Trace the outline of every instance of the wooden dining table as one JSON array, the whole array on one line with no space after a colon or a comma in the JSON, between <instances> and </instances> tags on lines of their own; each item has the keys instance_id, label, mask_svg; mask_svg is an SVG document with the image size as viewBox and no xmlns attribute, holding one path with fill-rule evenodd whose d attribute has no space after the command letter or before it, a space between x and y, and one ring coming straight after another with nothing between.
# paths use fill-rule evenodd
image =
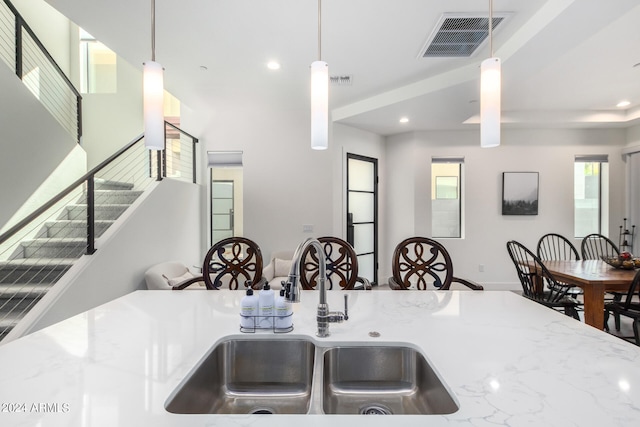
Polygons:
<instances>
[{"instance_id":1,"label":"wooden dining table","mask_svg":"<svg viewBox=\"0 0 640 427\"><path fill-rule=\"evenodd\" d=\"M626 293L635 275L635 270L617 269L600 260L558 261L542 261L549 271L558 281L579 287L584 291L584 323L600 329L604 329L604 296L606 291L613 291Z\"/></svg>"}]
</instances>

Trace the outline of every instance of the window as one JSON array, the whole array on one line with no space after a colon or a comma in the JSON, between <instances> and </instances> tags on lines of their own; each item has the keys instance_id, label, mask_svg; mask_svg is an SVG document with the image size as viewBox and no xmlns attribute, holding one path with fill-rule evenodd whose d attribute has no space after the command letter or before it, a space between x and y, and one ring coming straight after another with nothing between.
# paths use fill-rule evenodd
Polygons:
<instances>
[{"instance_id":1,"label":"window","mask_svg":"<svg viewBox=\"0 0 640 427\"><path fill-rule=\"evenodd\" d=\"M85 31L80 28L80 69L81 79L80 84L82 93L117 93L117 60L116 54Z\"/></svg>"},{"instance_id":2,"label":"window","mask_svg":"<svg viewBox=\"0 0 640 427\"><path fill-rule=\"evenodd\" d=\"M462 188L461 190L463 158L432 157L431 174L431 185L432 227L432 236L443 238L462 238Z\"/></svg>"},{"instance_id":3,"label":"window","mask_svg":"<svg viewBox=\"0 0 640 427\"><path fill-rule=\"evenodd\" d=\"M592 155L588 156L576 156L574 166L574 234L577 239L592 233L606 234L607 227L602 225L608 224L608 157L604 155Z\"/></svg>"}]
</instances>

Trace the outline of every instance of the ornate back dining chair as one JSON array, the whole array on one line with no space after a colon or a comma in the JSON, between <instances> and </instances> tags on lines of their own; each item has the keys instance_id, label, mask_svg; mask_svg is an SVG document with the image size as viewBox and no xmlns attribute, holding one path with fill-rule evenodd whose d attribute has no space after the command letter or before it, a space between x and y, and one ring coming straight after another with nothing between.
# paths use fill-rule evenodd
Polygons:
<instances>
[{"instance_id":1,"label":"ornate back dining chair","mask_svg":"<svg viewBox=\"0 0 640 427\"><path fill-rule=\"evenodd\" d=\"M602 256L614 257L619 255L619 250L613 241L601 234L596 233L590 234L583 238L581 246L582 258L586 260L591 259L601 259Z\"/></svg>"},{"instance_id":2,"label":"ornate back dining chair","mask_svg":"<svg viewBox=\"0 0 640 427\"><path fill-rule=\"evenodd\" d=\"M348 242L336 237L321 237L317 239L323 248L326 265L327 282L325 284L327 290L335 289L350 290L361 287L365 289L371 289L371 285L367 279L358 276L358 266L357 257L354 249ZM309 245L301 255L300 270L300 282L303 289L311 290L316 288L316 284L319 274L319 260L317 252L313 246ZM360 283L363 285L356 285Z\"/></svg>"},{"instance_id":3,"label":"ornate back dining chair","mask_svg":"<svg viewBox=\"0 0 640 427\"><path fill-rule=\"evenodd\" d=\"M471 281L459 278L454 276L452 260L448 252L442 244L432 239L424 237L411 237L400 242L395 248L392 260L392 269L393 275L389 280L389 288L397 290L416 289L425 291L429 288L443 290L449 290L453 282L460 283L473 290L483 290L482 286Z\"/></svg>"},{"instance_id":4,"label":"ornate back dining chair","mask_svg":"<svg viewBox=\"0 0 640 427\"><path fill-rule=\"evenodd\" d=\"M231 237L219 241L210 248L205 257L202 270L204 280L206 288L211 290L226 287L233 290L240 288L245 290L248 286L257 289L261 289L266 280L262 278L263 260L260 248L255 242L243 237Z\"/></svg>"},{"instance_id":5,"label":"ornate back dining chair","mask_svg":"<svg viewBox=\"0 0 640 427\"><path fill-rule=\"evenodd\" d=\"M554 233L548 233L540 238L537 245L537 256L542 260L580 260L580 256L576 248L568 239L561 235ZM574 286L569 289L568 293L573 296L578 295L583 293L583 290L579 287Z\"/></svg>"},{"instance_id":6,"label":"ornate back dining chair","mask_svg":"<svg viewBox=\"0 0 640 427\"><path fill-rule=\"evenodd\" d=\"M573 298L568 293L570 286L557 281L544 265L539 257L519 242L511 240L506 244L509 255L514 264L523 289L523 296L548 307L557 310L562 310L566 315L574 318L580 321L577 309L579 302Z\"/></svg>"},{"instance_id":7,"label":"ornate back dining chair","mask_svg":"<svg viewBox=\"0 0 640 427\"><path fill-rule=\"evenodd\" d=\"M633 328L635 344L640 346L640 269L635 275L627 293L622 300L614 300L605 304L604 328L608 331L608 318L610 313L618 317L622 315L633 319ZM630 339L633 337L621 337L626 339ZM619 326L616 327L619 331Z\"/></svg>"}]
</instances>

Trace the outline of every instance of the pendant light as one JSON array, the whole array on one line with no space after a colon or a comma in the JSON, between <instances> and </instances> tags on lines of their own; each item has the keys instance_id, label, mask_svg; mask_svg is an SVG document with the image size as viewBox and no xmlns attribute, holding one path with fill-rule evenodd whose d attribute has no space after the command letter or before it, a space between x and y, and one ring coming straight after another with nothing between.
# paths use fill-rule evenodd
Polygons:
<instances>
[{"instance_id":1,"label":"pendant light","mask_svg":"<svg viewBox=\"0 0 640 427\"><path fill-rule=\"evenodd\" d=\"M488 34L490 45L490 58L484 60L481 64L481 83L480 106L480 121L481 147L486 148L500 146L501 99L501 62L499 58L493 56L493 43L492 39L493 19L493 0L489 0L489 15Z\"/></svg>"},{"instance_id":2,"label":"pendant light","mask_svg":"<svg viewBox=\"0 0 640 427\"><path fill-rule=\"evenodd\" d=\"M143 109L144 131L145 146L151 150L164 150L164 121L163 96L164 92L163 85L163 69L161 65L155 61L155 0L151 0L151 32L152 52L151 61L144 62L143 77Z\"/></svg>"},{"instance_id":3,"label":"pendant light","mask_svg":"<svg viewBox=\"0 0 640 427\"><path fill-rule=\"evenodd\" d=\"M318 60L311 63L311 148L317 150L323 150L328 148L328 89L329 85L328 64L321 60L321 0L318 0Z\"/></svg>"}]
</instances>

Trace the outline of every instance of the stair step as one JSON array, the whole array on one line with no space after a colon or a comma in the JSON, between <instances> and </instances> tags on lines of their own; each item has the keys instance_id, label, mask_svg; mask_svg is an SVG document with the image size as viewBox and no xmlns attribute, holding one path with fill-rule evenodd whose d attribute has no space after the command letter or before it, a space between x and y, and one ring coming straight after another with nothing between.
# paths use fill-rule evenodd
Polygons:
<instances>
[{"instance_id":1,"label":"stair step","mask_svg":"<svg viewBox=\"0 0 640 427\"><path fill-rule=\"evenodd\" d=\"M132 183L116 181L106 180L98 178L95 181L95 189L106 190L131 190L135 187Z\"/></svg>"},{"instance_id":2,"label":"stair step","mask_svg":"<svg viewBox=\"0 0 640 427\"><path fill-rule=\"evenodd\" d=\"M55 259L45 259L34 258L32 259L19 259L0 262L0 284L27 283L55 283L73 264L77 260L76 258L66 259L61 258Z\"/></svg>"},{"instance_id":3,"label":"stair step","mask_svg":"<svg viewBox=\"0 0 640 427\"><path fill-rule=\"evenodd\" d=\"M142 191L124 190L96 190L94 196L95 204L132 204L142 193ZM81 196L78 202L80 204L86 203L86 194Z\"/></svg>"},{"instance_id":4,"label":"stair step","mask_svg":"<svg viewBox=\"0 0 640 427\"><path fill-rule=\"evenodd\" d=\"M23 258L78 258L86 253L87 243L87 238L51 238L49 239L41 239L25 240L21 242Z\"/></svg>"},{"instance_id":5,"label":"stair step","mask_svg":"<svg viewBox=\"0 0 640 427\"><path fill-rule=\"evenodd\" d=\"M39 299L51 288L52 284L30 283L19 283L15 284L0 284L0 306L4 300L13 299L21 299L25 298L34 299Z\"/></svg>"},{"instance_id":6,"label":"stair step","mask_svg":"<svg viewBox=\"0 0 640 427\"><path fill-rule=\"evenodd\" d=\"M15 299L0 300L0 317L8 316L6 317L22 317L20 314L31 308L41 298L13 298Z\"/></svg>"},{"instance_id":7,"label":"stair step","mask_svg":"<svg viewBox=\"0 0 640 427\"><path fill-rule=\"evenodd\" d=\"M30 299L29 297L24 299L0 300L0 331L8 329L9 330L13 328L39 300L41 298ZM2 336L2 332L0 332L0 336Z\"/></svg>"},{"instance_id":8,"label":"stair step","mask_svg":"<svg viewBox=\"0 0 640 427\"><path fill-rule=\"evenodd\" d=\"M46 233L41 237L58 238L67 238L71 237L80 238L86 238L87 234L87 227L86 220L58 220L45 223ZM101 220L99 221L95 221L95 233L96 237L99 237L113 224L114 220Z\"/></svg>"},{"instance_id":9,"label":"stair step","mask_svg":"<svg viewBox=\"0 0 640 427\"><path fill-rule=\"evenodd\" d=\"M96 220L115 220L130 206L127 204L109 204L107 205L95 205L94 209ZM87 204L71 204L66 206L62 213L60 215L58 219L75 220L85 219L87 215Z\"/></svg>"}]
</instances>

